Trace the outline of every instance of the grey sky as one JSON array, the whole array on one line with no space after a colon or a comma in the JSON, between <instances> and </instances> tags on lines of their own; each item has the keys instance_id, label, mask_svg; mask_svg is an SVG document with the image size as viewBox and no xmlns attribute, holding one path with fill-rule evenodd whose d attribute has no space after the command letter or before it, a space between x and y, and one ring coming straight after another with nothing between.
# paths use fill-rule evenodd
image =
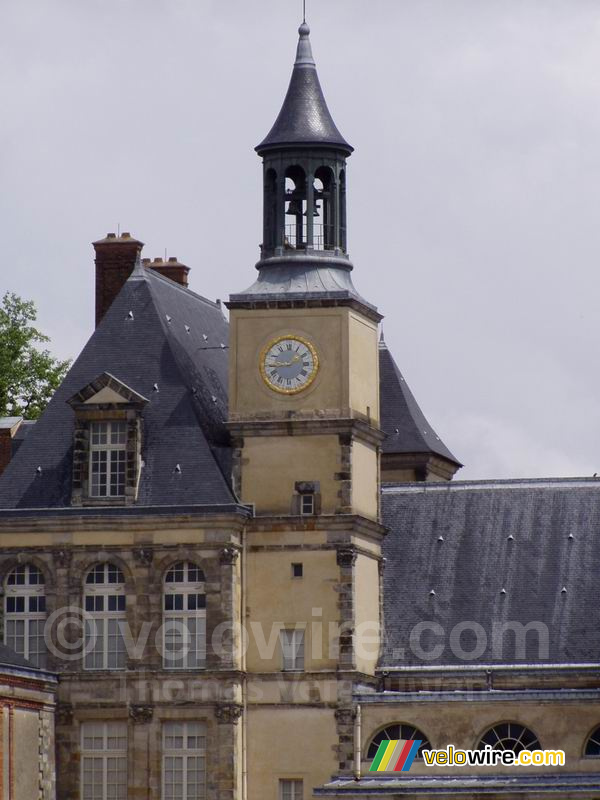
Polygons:
<instances>
[{"instance_id":1,"label":"grey sky","mask_svg":"<svg viewBox=\"0 0 600 800\"><path fill-rule=\"evenodd\" d=\"M588 0L307 0L313 47L328 104L342 133L357 149L349 164L349 241L356 287L385 314L385 339L432 425L466 466L460 478L590 474L600 470L600 375L597 368L600 225L600 4ZM50 336L57 355L77 355L91 331L93 304L93 240L121 226L146 242L144 256L175 255L192 267L191 288L214 299L246 288L253 280L261 233L261 170L252 148L267 133L283 100L293 61L302 0L1 0L0 9L0 233L2 244L0 286L37 301L40 325Z\"/></svg>"}]
</instances>

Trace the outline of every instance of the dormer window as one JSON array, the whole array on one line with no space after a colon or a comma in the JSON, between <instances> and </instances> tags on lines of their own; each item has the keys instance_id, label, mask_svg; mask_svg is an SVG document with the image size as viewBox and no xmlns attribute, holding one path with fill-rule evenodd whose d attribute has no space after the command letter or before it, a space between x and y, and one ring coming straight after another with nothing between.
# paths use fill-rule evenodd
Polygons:
<instances>
[{"instance_id":1,"label":"dormer window","mask_svg":"<svg viewBox=\"0 0 600 800\"><path fill-rule=\"evenodd\" d=\"M108 373L104 373L82 389L68 401L74 412L72 505L127 505L136 501L142 468L142 414L148 400Z\"/></svg>"},{"instance_id":2,"label":"dormer window","mask_svg":"<svg viewBox=\"0 0 600 800\"><path fill-rule=\"evenodd\" d=\"M111 422L92 422L90 426L90 463L89 468L91 497L123 497L125 493L126 465L127 425L125 421L113 421Z\"/></svg>"}]
</instances>

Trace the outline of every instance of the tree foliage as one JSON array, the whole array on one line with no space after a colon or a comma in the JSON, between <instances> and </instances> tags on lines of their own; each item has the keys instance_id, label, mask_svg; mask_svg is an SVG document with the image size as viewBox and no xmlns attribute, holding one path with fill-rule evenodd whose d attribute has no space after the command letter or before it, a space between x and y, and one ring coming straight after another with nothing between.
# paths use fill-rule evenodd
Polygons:
<instances>
[{"instance_id":1,"label":"tree foliage","mask_svg":"<svg viewBox=\"0 0 600 800\"><path fill-rule=\"evenodd\" d=\"M40 349L39 345L48 342L49 338L32 325L36 320L37 313L33 301L26 301L14 294L6 292L0 306L0 416L22 416L28 419L34 419L39 417L68 370L71 361L61 361L53 357L48 350Z\"/></svg>"}]
</instances>

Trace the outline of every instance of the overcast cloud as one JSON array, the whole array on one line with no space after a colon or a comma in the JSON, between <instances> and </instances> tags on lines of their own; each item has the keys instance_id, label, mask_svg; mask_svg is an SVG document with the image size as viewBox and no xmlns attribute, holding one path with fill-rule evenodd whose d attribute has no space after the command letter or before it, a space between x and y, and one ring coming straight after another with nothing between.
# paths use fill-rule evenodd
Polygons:
<instances>
[{"instance_id":1,"label":"overcast cloud","mask_svg":"<svg viewBox=\"0 0 600 800\"><path fill-rule=\"evenodd\" d=\"M434 428L466 466L462 478L589 475L600 471L600 378L597 355L600 242L600 3L588 0L308 0L313 47L328 103L341 132L357 148L349 166L349 241L357 289L385 313L385 339ZM253 281L261 233L261 169L253 149L274 122L287 87L295 50L301 0L0 0L0 288L36 300L41 328L51 336L56 355L76 356L93 326L93 241L120 226L146 242L144 256L175 255L192 267L191 288L214 299L245 288Z\"/></svg>"}]
</instances>

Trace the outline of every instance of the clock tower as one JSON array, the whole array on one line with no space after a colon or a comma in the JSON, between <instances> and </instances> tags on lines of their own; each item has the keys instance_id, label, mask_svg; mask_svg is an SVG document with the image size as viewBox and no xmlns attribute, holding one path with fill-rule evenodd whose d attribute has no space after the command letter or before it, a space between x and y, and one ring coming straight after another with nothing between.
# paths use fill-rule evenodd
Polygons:
<instances>
[{"instance_id":1,"label":"clock tower","mask_svg":"<svg viewBox=\"0 0 600 800\"><path fill-rule=\"evenodd\" d=\"M379 652L381 540L379 462L383 435L380 429L378 354L378 310L360 295L352 283L353 266L348 255L346 211L347 161L353 150L337 129L325 101L312 53L307 23L300 26L297 54L287 95L272 129L256 149L263 163L264 216L262 245L256 280L247 290L230 296L230 349L229 428L232 436L234 487L241 501L254 506L255 515L246 533L242 570L242 617L249 639L242 666L247 674L248 724L248 798L278 798L276 786L286 775L252 776L252 770L265 770L283 729L291 740L289 769L280 761L274 769L300 776L309 790L336 772L352 769L352 685L373 679ZM309 704L319 710L298 723L300 712Z\"/></svg>"}]
</instances>

